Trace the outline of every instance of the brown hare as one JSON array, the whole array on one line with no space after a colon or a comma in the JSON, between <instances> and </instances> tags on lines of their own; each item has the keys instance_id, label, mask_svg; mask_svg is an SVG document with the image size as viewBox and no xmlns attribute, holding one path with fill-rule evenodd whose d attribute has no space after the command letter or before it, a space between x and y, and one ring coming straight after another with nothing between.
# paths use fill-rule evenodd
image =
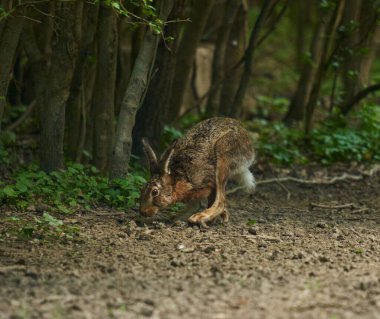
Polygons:
<instances>
[{"instance_id":1,"label":"brown hare","mask_svg":"<svg viewBox=\"0 0 380 319\"><path fill-rule=\"evenodd\" d=\"M191 216L187 222L206 227L206 223L213 220L220 215L225 223L229 220L229 215L226 209L225 187L229 178L233 178L243 185L247 191L253 191L255 187L255 179L249 169L255 161L255 155L249 134L236 119L224 118L211 118L201 122L191 129L182 137L174 142L168 147L159 160L147 141L143 139L143 146L149 162L151 179L141 190L140 205L140 213L144 216L154 216L158 210L176 202L187 202L198 201L204 198L208 198L208 208Z\"/></svg>"}]
</instances>

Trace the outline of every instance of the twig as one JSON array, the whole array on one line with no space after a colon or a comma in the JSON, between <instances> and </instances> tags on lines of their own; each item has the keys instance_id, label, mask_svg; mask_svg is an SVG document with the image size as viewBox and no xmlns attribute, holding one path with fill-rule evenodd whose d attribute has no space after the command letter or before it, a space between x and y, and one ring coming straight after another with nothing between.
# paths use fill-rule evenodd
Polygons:
<instances>
[{"instance_id":1,"label":"twig","mask_svg":"<svg viewBox=\"0 0 380 319\"><path fill-rule=\"evenodd\" d=\"M305 213L309 213L310 211L306 209L302 209L294 207L290 207L292 206L288 207L276 207L279 209L292 210Z\"/></svg>"},{"instance_id":2,"label":"twig","mask_svg":"<svg viewBox=\"0 0 380 319\"><path fill-rule=\"evenodd\" d=\"M352 214L356 214L364 212L369 210L369 209L368 207L365 207L357 209L353 211L352 210Z\"/></svg>"},{"instance_id":3,"label":"twig","mask_svg":"<svg viewBox=\"0 0 380 319\"><path fill-rule=\"evenodd\" d=\"M321 204L315 203L311 203L309 204L310 208L318 207L317 208L335 209L351 208L355 208L355 204L354 203L350 203L337 205Z\"/></svg>"},{"instance_id":4,"label":"twig","mask_svg":"<svg viewBox=\"0 0 380 319\"><path fill-rule=\"evenodd\" d=\"M287 193L287 200L289 200L291 196L291 192L288 190L289 189L285 187L282 183L277 181L278 185Z\"/></svg>"},{"instance_id":5,"label":"twig","mask_svg":"<svg viewBox=\"0 0 380 319\"><path fill-rule=\"evenodd\" d=\"M370 170L366 171L361 171L360 174L362 175L354 175L345 173L339 176L336 176L332 178L323 180L319 179L310 179L312 180L299 179L291 176L287 177L274 178L258 181L257 180L256 185L259 185L273 183L290 182L294 182L302 184L317 185L330 185L340 181L349 180L360 180L365 177L370 177L374 175L380 171L380 165L378 164L373 166ZM243 186L239 186L227 191L227 194L235 193L235 192L243 189Z\"/></svg>"},{"instance_id":6,"label":"twig","mask_svg":"<svg viewBox=\"0 0 380 319\"><path fill-rule=\"evenodd\" d=\"M25 112L13 123L12 123L5 128L6 131L11 131L13 130L23 123L26 118L31 114L36 104L36 100L33 100L28 106Z\"/></svg>"}]
</instances>

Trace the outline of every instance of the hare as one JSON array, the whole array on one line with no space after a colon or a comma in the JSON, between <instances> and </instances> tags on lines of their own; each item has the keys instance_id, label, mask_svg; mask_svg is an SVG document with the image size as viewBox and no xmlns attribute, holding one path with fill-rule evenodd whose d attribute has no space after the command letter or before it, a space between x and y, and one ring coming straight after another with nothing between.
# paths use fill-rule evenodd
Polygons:
<instances>
[{"instance_id":1,"label":"hare","mask_svg":"<svg viewBox=\"0 0 380 319\"><path fill-rule=\"evenodd\" d=\"M208 208L191 216L187 221L191 224L196 224L203 227L207 227L206 223L221 215L223 222L229 221L229 214L226 208L225 188L229 178L233 178L243 185L248 192L253 191L255 187L255 179L249 168L254 164L255 155L249 134L238 121L233 119L216 117L202 121L188 131L185 135L174 142L166 149L159 160L147 141L143 139L143 147L149 162L151 180L141 189L140 206L140 213L144 216L154 216L160 209L176 202L188 202L197 201L208 198Z\"/></svg>"}]
</instances>

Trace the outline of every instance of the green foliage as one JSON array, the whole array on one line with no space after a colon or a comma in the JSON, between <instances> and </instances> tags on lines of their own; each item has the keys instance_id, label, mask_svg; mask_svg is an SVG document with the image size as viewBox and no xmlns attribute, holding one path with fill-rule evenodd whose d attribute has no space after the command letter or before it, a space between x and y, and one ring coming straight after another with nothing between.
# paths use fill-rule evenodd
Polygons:
<instances>
[{"instance_id":1,"label":"green foliage","mask_svg":"<svg viewBox=\"0 0 380 319\"><path fill-rule=\"evenodd\" d=\"M52 237L59 238L66 237L64 238L72 239L74 235L79 232L79 228L76 226L71 226L67 225L61 220L45 212L41 217L36 217L34 216L32 220L28 219L21 218L14 216L8 218L4 221L11 223L13 226L9 227L8 231L18 236L18 237L27 239L32 238L43 238L47 237L52 238Z\"/></svg>"},{"instance_id":2,"label":"green foliage","mask_svg":"<svg viewBox=\"0 0 380 319\"><path fill-rule=\"evenodd\" d=\"M125 7L124 7L122 2L118 0L104 0L103 3L107 6L111 8L117 13L121 16L127 17L133 19L128 23L131 23L134 28L139 24L144 24L150 27L152 31L156 34L160 34L162 33L164 22L157 17L156 9L153 5L153 0L136 0L130 1L130 4L140 9L142 15L137 15L132 12ZM97 0L94 3L103 1Z\"/></svg>"},{"instance_id":3,"label":"green foliage","mask_svg":"<svg viewBox=\"0 0 380 319\"><path fill-rule=\"evenodd\" d=\"M252 226L257 224L257 221L252 219L248 220L246 224L249 226Z\"/></svg>"},{"instance_id":4,"label":"green foliage","mask_svg":"<svg viewBox=\"0 0 380 319\"><path fill-rule=\"evenodd\" d=\"M9 151L8 152L9 147L15 143L16 137L14 133L10 132L2 132L0 136L0 165L9 165L11 161Z\"/></svg>"},{"instance_id":5,"label":"green foliage","mask_svg":"<svg viewBox=\"0 0 380 319\"><path fill-rule=\"evenodd\" d=\"M96 168L79 164L69 164L66 170L47 174L38 170L36 166L31 166L18 172L14 177L14 183L0 185L0 203L15 206L20 209L24 209L33 204L42 204L50 206L54 210L64 213L72 213L80 207L88 209L91 205L98 204L105 204L122 209L134 207L139 196L139 190L146 181L139 171L132 173L125 179L119 179L111 180L100 176Z\"/></svg>"},{"instance_id":6,"label":"green foliage","mask_svg":"<svg viewBox=\"0 0 380 319\"><path fill-rule=\"evenodd\" d=\"M258 130L260 133L260 137L257 143L256 147L260 156L267 157L277 164L281 164L288 165L292 163L307 163L307 158L301 152L304 143L303 138L303 134L300 130L291 129L280 123L276 123L274 124L264 120L259 120L254 123L254 125L251 124L251 129Z\"/></svg>"},{"instance_id":7,"label":"green foliage","mask_svg":"<svg viewBox=\"0 0 380 319\"><path fill-rule=\"evenodd\" d=\"M349 121L340 116L329 119L323 122L312 131L306 144L305 138L302 131L293 128L289 128L281 123L277 123L273 124L263 120L250 123L250 127L260 132L260 137L257 146L259 152L262 156L267 157L276 163L285 165L306 163L309 161L315 161L325 164L330 164L335 162L366 161L376 161L380 160L380 106L370 105L363 105L359 111L352 115L353 120Z\"/></svg>"}]
</instances>

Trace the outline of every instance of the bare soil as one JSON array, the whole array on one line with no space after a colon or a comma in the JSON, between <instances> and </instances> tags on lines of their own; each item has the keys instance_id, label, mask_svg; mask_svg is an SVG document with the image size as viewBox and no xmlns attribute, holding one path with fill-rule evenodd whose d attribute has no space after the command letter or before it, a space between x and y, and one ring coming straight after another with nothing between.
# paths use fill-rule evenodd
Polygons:
<instances>
[{"instance_id":1,"label":"bare soil","mask_svg":"<svg viewBox=\"0 0 380 319\"><path fill-rule=\"evenodd\" d=\"M117 212L100 208L90 212L83 212L66 218L65 223L78 225L81 229L79 236L72 240L58 239L43 239L23 240L3 236L0 242L0 318L196 318L219 319L240 318L380 318L380 179L379 175L358 181L343 181L330 185L306 185L293 183L260 185L254 195L234 194L229 197L231 219L227 225L216 223L206 230L192 227L181 221L171 221L170 216L163 214L154 219L140 219L135 212ZM18 213L3 208L1 220ZM7 223L1 223L0 232L5 234ZM39 212L25 212L30 215Z\"/></svg>"}]
</instances>

